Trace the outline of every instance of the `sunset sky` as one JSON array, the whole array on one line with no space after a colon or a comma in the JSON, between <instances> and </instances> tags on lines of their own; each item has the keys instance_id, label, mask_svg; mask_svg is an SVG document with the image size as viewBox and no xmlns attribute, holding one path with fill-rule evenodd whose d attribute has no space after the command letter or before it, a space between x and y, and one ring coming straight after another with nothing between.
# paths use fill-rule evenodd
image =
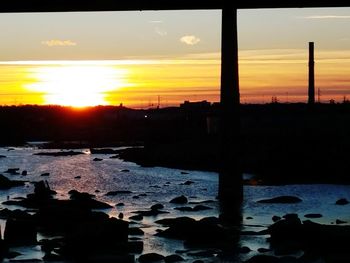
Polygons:
<instances>
[{"instance_id":1,"label":"sunset sky","mask_svg":"<svg viewBox=\"0 0 350 263\"><path fill-rule=\"evenodd\" d=\"M157 103L158 95L161 99L161 106L177 105L184 100L201 100L218 101L220 79L221 11L166 11L148 12L122 12L27 14L0 14L0 105L21 104L57 104L81 106L103 104L124 105L132 107L148 107ZM316 89L320 88L322 101L327 103L331 98L341 102L344 96L350 96L350 8L319 9L238 10L239 33L240 81L241 103L259 103L270 102L272 96L277 96L280 102L306 101L307 79L308 41L315 41L316 79Z\"/></svg>"}]
</instances>

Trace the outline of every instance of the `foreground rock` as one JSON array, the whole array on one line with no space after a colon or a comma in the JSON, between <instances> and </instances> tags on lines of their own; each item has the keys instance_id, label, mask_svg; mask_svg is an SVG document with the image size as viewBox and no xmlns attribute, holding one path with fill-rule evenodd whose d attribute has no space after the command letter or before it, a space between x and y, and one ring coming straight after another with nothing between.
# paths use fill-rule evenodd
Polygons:
<instances>
[{"instance_id":1,"label":"foreground rock","mask_svg":"<svg viewBox=\"0 0 350 263\"><path fill-rule=\"evenodd\" d=\"M93 199L93 196L87 193L82 193L74 190L69 192L71 198L68 200L58 200L53 198L53 192L46 182L42 181L35 184L35 191L26 198L19 200L17 204L27 207L35 208L37 212L33 215L20 211L1 210L3 216L8 218L4 233L4 239L10 245L21 245L36 244L37 231L50 235L59 235L61 238L44 241L41 240L42 250L45 254L44 260L50 260L76 262L134 262L134 256L128 254L130 250L139 253L143 246L142 242L128 242L128 235L129 231L128 222L114 218L110 218L106 213L93 211L91 210L108 205ZM130 233L141 234L141 230L136 229L132 229Z\"/></svg>"},{"instance_id":2,"label":"foreground rock","mask_svg":"<svg viewBox=\"0 0 350 263\"><path fill-rule=\"evenodd\" d=\"M155 209L151 209L153 210L149 210L133 211L132 213L138 214L138 215L143 217L152 216L156 216L160 214L165 214L169 213L169 212L161 210Z\"/></svg>"},{"instance_id":3,"label":"foreground rock","mask_svg":"<svg viewBox=\"0 0 350 263\"><path fill-rule=\"evenodd\" d=\"M227 229L223 228L219 223L218 225L218 220L213 220L213 218L204 218L198 221L194 219L187 217L181 217L177 218L173 218L163 219L155 222L169 227L163 231L156 234L158 236L177 239L184 240L186 246L207 246L217 248L225 248L231 243L238 238L238 231L233 229Z\"/></svg>"},{"instance_id":4,"label":"foreground rock","mask_svg":"<svg viewBox=\"0 0 350 263\"><path fill-rule=\"evenodd\" d=\"M106 196L113 196L123 194L130 194L133 192L126 190L117 190L115 191L110 191L106 193Z\"/></svg>"},{"instance_id":5,"label":"foreground rock","mask_svg":"<svg viewBox=\"0 0 350 263\"><path fill-rule=\"evenodd\" d=\"M19 171L21 169L17 168L9 168L4 172L7 173L8 173L12 175L16 175L20 174Z\"/></svg>"},{"instance_id":6,"label":"foreground rock","mask_svg":"<svg viewBox=\"0 0 350 263\"><path fill-rule=\"evenodd\" d=\"M141 263L155 262L160 261L164 259L164 256L156 253L147 253L149 254L144 254L139 257L138 260Z\"/></svg>"},{"instance_id":7,"label":"foreground rock","mask_svg":"<svg viewBox=\"0 0 350 263\"><path fill-rule=\"evenodd\" d=\"M271 236L270 240L271 246L275 251L289 251L287 252L302 250L308 255L318 255L322 258L331 258L335 255L346 255L347 258L350 258L350 252L348 249L348 241L350 238L350 226L326 225L319 224L308 220L301 222L297 215L291 214L276 222L268 228L268 232Z\"/></svg>"},{"instance_id":8,"label":"foreground rock","mask_svg":"<svg viewBox=\"0 0 350 263\"><path fill-rule=\"evenodd\" d=\"M40 208L38 209L52 208L53 210L57 209L61 211L62 212L68 212L75 213L72 211L76 208L77 209L105 209L112 208L112 206L106 203L96 200L92 198L93 196L87 193L81 193L75 190L70 191L71 199L69 200L61 200L53 199L52 196L57 193L51 189L46 181L40 181L35 183L35 188L33 194L28 194L27 198L19 200L12 200L3 202L3 204L10 205L16 205L21 206L27 208ZM61 208L68 209L68 211L62 211L59 209Z\"/></svg>"},{"instance_id":9,"label":"foreground rock","mask_svg":"<svg viewBox=\"0 0 350 263\"><path fill-rule=\"evenodd\" d=\"M184 207L179 207L173 208L176 210L190 212L196 212L200 211L209 210L213 208L207 206L201 205L197 205L193 207L186 206Z\"/></svg>"},{"instance_id":10,"label":"foreground rock","mask_svg":"<svg viewBox=\"0 0 350 263\"><path fill-rule=\"evenodd\" d=\"M305 214L304 217L307 218L321 218L322 216L322 214L315 213L311 213L309 214Z\"/></svg>"},{"instance_id":11,"label":"foreground rock","mask_svg":"<svg viewBox=\"0 0 350 263\"><path fill-rule=\"evenodd\" d=\"M4 239L7 244L12 245L28 245L35 244L37 241L36 237L37 235L37 231L35 222L32 216L29 215L25 217L11 217L7 219L5 228L4 233Z\"/></svg>"},{"instance_id":12,"label":"foreground rock","mask_svg":"<svg viewBox=\"0 0 350 263\"><path fill-rule=\"evenodd\" d=\"M345 205L349 204L349 201L347 199L343 198L340 199L336 201L336 205Z\"/></svg>"},{"instance_id":13,"label":"foreground rock","mask_svg":"<svg viewBox=\"0 0 350 263\"><path fill-rule=\"evenodd\" d=\"M13 187L22 186L24 185L24 181L11 180L4 176L5 175L0 174L0 189L9 189Z\"/></svg>"},{"instance_id":14,"label":"foreground rock","mask_svg":"<svg viewBox=\"0 0 350 263\"><path fill-rule=\"evenodd\" d=\"M189 201L188 200L184 195L181 195L181 196L173 198L170 202L170 203L179 204L185 204Z\"/></svg>"},{"instance_id":15,"label":"foreground rock","mask_svg":"<svg viewBox=\"0 0 350 263\"><path fill-rule=\"evenodd\" d=\"M174 254L172 255L166 256L164 259L164 260L166 263L170 263L184 261L184 257L183 259L181 256Z\"/></svg>"},{"instance_id":16,"label":"foreground rock","mask_svg":"<svg viewBox=\"0 0 350 263\"><path fill-rule=\"evenodd\" d=\"M118 152L119 151L107 148L100 149L90 148L90 153L93 154L117 154Z\"/></svg>"},{"instance_id":17,"label":"foreground rock","mask_svg":"<svg viewBox=\"0 0 350 263\"><path fill-rule=\"evenodd\" d=\"M278 197L277 197L269 199L265 199L257 201L259 203L268 203L272 204L274 203L285 204L289 204L302 202L303 201L299 198L294 196L280 196Z\"/></svg>"},{"instance_id":18,"label":"foreground rock","mask_svg":"<svg viewBox=\"0 0 350 263\"><path fill-rule=\"evenodd\" d=\"M245 263L293 263L300 262L294 257L279 257L264 255L256 255L249 259L250 260L245 261Z\"/></svg>"}]
</instances>

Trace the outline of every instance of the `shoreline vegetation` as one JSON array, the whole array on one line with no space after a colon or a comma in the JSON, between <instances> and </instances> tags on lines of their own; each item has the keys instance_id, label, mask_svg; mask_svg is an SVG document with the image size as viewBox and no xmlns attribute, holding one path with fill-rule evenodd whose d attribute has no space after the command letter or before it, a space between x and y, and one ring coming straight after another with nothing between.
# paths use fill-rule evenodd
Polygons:
<instances>
[{"instance_id":1,"label":"shoreline vegetation","mask_svg":"<svg viewBox=\"0 0 350 263\"><path fill-rule=\"evenodd\" d=\"M143 110L136 110L118 106L100 106L78 111L69 107L53 106L36 106L0 107L0 120L7 128L0 131L0 145L21 145L25 141L52 141L39 147L56 149L101 148L112 147L133 146L137 147L120 150L117 155L126 161L131 161L143 166L161 166L180 169L214 171L218 171L220 163L218 129L219 105L206 102L187 102L178 107ZM276 103L260 105L241 105L241 132L239 144L242 173L250 173L256 175L256 179L251 184L287 184L320 183L349 184L350 180L347 156L350 156L350 103L334 104L316 104L312 107L302 103L290 104L281 104Z\"/></svg>"}]
</instances>

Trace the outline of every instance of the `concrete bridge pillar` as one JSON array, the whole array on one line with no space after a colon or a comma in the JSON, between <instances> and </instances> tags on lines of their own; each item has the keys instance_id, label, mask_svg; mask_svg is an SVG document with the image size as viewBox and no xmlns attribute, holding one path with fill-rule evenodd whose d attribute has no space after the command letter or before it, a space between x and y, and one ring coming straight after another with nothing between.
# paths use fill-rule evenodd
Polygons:
<instances>
[{"instance_id":1,"label":"concrete bridge pillar","mask_svg":"<svg viewBox=\"0 0 350 263\"><path fill-rule=\"evenodd\" d=\"M219 175L219 199L223 208L228 207L223 212L226 214L230 213L230 208L236 207L241 204L243 197L242 172L240 166L240 113L239 72L238 67L238 50L237 27L237 9L229 7L222 9L222 28L221 59L221 93L220 104L221 108L220 125L220 135L221 165Z\"/></svg>"}]
</instances>

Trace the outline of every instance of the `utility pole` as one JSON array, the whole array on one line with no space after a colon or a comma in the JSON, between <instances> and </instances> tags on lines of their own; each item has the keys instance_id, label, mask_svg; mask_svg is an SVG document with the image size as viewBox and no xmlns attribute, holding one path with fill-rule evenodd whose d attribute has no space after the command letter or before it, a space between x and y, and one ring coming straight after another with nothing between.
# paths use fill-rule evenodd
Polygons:
<instances>
[{"instance_id":1,"label":"utility pole","mask_svg":"<svg viewBox=\"0 0 350 263\"><path fill-rule=\"evenodd\" d=\"M314 69L314 42L309 42L309 77L308 96L308 103L309 105L313 105L315 102L315 88Z\"/></svg>"}]
</instances>

